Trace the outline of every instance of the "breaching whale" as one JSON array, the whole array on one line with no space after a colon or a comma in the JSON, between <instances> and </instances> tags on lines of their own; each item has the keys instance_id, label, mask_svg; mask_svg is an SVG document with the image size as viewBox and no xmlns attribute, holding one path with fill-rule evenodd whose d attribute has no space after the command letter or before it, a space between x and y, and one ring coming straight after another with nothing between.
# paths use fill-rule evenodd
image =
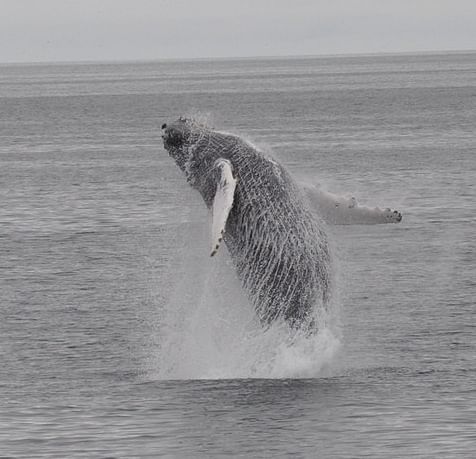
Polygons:
<instances>
[{"instance_id":1,"label":"breaching whale","mask_svg":"<svg viewBox=\"0 0 476 459\"><path fill-rule=\"evenodd\" d=\"M223 239L227 247L241 283L256 311L258 317L264 327L281 318L292 327L314 330L316 326L315 313L318 308L327 308L331 290L331 260L328 242L323 222L315 210L336 208L340 206L328 205L334 195L326 194L312 189L303 191L284 168L274 159L238 136L214 130L192 119L182 118L172 123L162 125L164 146L184 174L188 183L200 193L206 205L212 212L212 233L211 256L215 255ZM398 221L394 212L380 211L389 222L389 215L394 215L394 220ZM348 206L354 213L356 205ZM339 208L338 216L342 212L343 204Z\"/></svg>"},{"instance_id":2,"label":"breaching whale","mask_svg":"<svg viewBox=\"0 0 476 459\"><path fill-rule=\"evenodd\" d=\"M212 130L190 119L180 119L174 123L163 126L164 146L185 174L188 183L199 192L213 215L211 256L215 255L223 238L228 249L239 278L251 301L262 324L266 326L280 317L293 327L311 326L313 322L313 311L316 304L327 305L330 288L330 258L327 238L319 221L305 205L300 190L287 172L280 164L237 136Z\"/></svg>"}]
</instances>

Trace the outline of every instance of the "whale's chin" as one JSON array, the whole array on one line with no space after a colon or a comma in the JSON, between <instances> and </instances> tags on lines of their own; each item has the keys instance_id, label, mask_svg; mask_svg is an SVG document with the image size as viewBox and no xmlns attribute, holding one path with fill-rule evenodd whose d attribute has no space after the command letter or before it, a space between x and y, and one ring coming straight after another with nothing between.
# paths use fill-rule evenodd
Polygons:
<instances>
[{"instance_id":1,"label":"whale's chin","mask_svg":"<svg viewBox=\"0 0 476 459\"><path fill-rule=\"evenodd\" d=\"M185 144L183 136L179 133L178 133L171 131L163 136L164 142L164 147L168 150L169 150L173 148L180 149Z\"/></svg>"},{"instance_id":2,"label":"whale's chin","mask_svg":"<svg viewBox=\"0 0 476 459\"><path fill-rule=\"evenodd\" d=\"M163 132L162 136L164 148L168 152L169 156L173 158L178 166L183 171L188 158L188 143L189 133L184 121L180 120L172 124L168 125L164 123L162 127Z\"/></svg>"}]
</instances>

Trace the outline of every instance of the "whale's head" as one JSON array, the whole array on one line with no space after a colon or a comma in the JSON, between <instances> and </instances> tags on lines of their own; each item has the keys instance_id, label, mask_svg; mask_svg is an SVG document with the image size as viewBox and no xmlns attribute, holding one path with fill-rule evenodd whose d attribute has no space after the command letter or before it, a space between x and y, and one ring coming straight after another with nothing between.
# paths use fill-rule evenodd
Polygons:
<instances>
[{"instance_id":1,"label":"whale's head","mask_svg":"<svg viewBox=\"0 0 476 459\"><path fill-rule=\"evenodd\" d=\"M184 118L180 118L177 120L170 124L164 123L162 126L162 136L164 144L164 148L168 151L169 155L173 158L181 170L186 172L188 166L194 155L194 148L203 136L206 130L203 126L201 126L192 119Z\"/></svg>"}]
</instances>

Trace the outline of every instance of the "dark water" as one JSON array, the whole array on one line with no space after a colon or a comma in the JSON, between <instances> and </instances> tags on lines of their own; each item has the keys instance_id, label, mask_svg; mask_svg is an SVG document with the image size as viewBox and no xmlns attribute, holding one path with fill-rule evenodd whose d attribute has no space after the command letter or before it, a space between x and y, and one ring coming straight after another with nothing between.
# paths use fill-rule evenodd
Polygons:
<instances>
[{"instance_id":1,"label":"dark water","mask_svg":"<svg viewBox=\"0 0 476 459\"><path fill-rule=\"evenodd\" d=\"M190 457L218 455L328 457L472 457L476 448L476 204L476 54L105 64L26 65L0 67L0 457ZM161 146L160 125L185 113L197 113L218 127L244 135L275 154L298 179L322 183L329 191L353 193L362 203L400 209L405 217L400 225L328 227L335 253L336 300L329 327L312 343L286 348L280 329L264 334L253 327L253 315L237 283L225 250L216 260L208 258L208 215L197 197L192 193Z\"/></svg>"}]
</instances>

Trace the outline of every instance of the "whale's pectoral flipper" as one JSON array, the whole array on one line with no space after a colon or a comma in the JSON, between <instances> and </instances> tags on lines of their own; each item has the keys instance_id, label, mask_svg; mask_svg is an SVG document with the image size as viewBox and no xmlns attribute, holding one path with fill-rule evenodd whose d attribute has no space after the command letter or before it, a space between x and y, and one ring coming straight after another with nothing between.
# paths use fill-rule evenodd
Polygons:
<instances>
[{"instance_id":1,"label":"whale's pectoral flipper","mask_svg":"<svg viewBox=\"0 0 476 459\"><path fill-rule=\"evenodd\" d=\"M212 209L213 218L212 227L212 248L210 256L214 256L217 252L224 235L225 227L228 216L233 204L235 190L237 181L233 176L233 170L230 161L220 158L214 163L219 172L218 177L218 181Z\"/></svg>"},{"instance_id":2,"label":"whale's pectoral flipper","mask_svg":"<svg viewBox=\"0 0 476 459\"><path fill-rule=\"evenodd\" d=\"M397 223L402 220L402 216L399 211L388 209L372 208L364 206L360 206L354 197L341 196L323 190L317 186L304 186L304 190L313 209L327 222L331 224L341 225L350 224L369 224L392 223Z\"/></svg>"}]
</instances>

